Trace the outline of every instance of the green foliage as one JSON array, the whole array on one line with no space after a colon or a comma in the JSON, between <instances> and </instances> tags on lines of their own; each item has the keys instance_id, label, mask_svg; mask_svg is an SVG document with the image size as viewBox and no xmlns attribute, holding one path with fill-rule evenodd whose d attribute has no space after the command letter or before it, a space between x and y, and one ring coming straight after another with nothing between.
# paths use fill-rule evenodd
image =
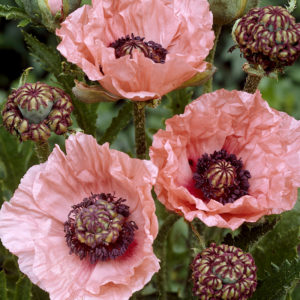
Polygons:
<instances>
[{"instance_id":1,"label":"green foliage","mask_svg":"<svg viewBox=\"0 0 300 300\"><path fill-rule=\"evenodd\" d=\"M290 288L295 280L300 278L300 261L298 258L290 261L286 259L279 267L274 264L272 264L270 272L267 277L265 277L263 281L259 281L256 291L251 299L252 300L264 300L262 299L275 300L281 299L288 293Z\"/></svg>"},{"instance_id":2,"label":"green foliage","mask_svg":"<svg viewBox=\"0 0 300 300\"><path fill-rule=\"evenodd\" d=\"M60 84L65 91L72 97L74 108L74 114L79 125L85 132L90 134L94 134L96 129L95 125L97 116L97 108L98 104L88 105L76 100L72 93L72 88L74 85L74 80L78 74L74 72L73 75L64 73L63 67L64 69L68 63L63 61L57 50L46 45L42 43L35 37L25 32L23 32L26 44L27 44L31 53L44 67L48 71L54 74Z\"/></svg>"},{"instance_id":3,"label":"green foliage","mask_svg":"<svg viewBox=\"0 0 300 300\"><path fill-rule=\"evenodd\" d=\"M14 300L27 300L31 299L31 287L32 285L30 280L24 275L22 275L17 282L15 291Z\"/></svg>"},{"instance_id":4,"label":"green foliage","mask_svg":"<svg viewBox=\"0 0 300 300\"><path fill-rule=\"evenodd\" d=\"M13 192L17 187L22 177L25 173L28 167L28 162L33 152L33 145L31 142L21 143L13 136L4 129L4 127L0 127L0 145L6 145L0 147L0 159L5 165L5 171L4 169L5 176L3 180L4 184L9 190ZM2 117L0 117L0 121L2 124Z\"/></svg>"},{"instance_id":5,"label":"green foliage","mask_svg":"<svg viewBox=\"0 0 300 300\"><path fill-rule=\"evenodd\" d=\"M7 294L6 279L4 271L2 270L0 273L0 300L7 300L8 298L7 299Z\"/></svg>"},{"instance_id":6,"label":"green foliage","mask_svg":"<svg viewBox=\"0 0 300 300\"><path fill-rule=\"evenodd\" d=\"M57 77L58 77L62 70L61 69L61 58L56 49L54 49L42 43L35 37L23 31L24 38L26 43L27 44L31 54L42 64L45 69L46 70L52 73Z\"/></svg>"},{"instance_id":7,"label":"green foliage","mask_svg":"<svg viewBox=\"0 0 300 300\"><path fill-rule=\"evenodd\" d=\"M182 114L184 111L186 105L191 101L193 93L193 88L188 87L188 88L181 89L179 90L175 90L169 93L165 96L168 100L169 101L167 105L167 107L171 110L173 115L178 114Z\"/></svg>"},{"instance_id":8,"label":"green foliage","mask_svg":"<svg viewBox=\"0 0 300 300\"><path fill-rule=\"evenodd\" d=\"M229 245L233 245L245 251L248 251L252 244L256 242L268 232L273 229L279 219L275 216L271 216L273 217L267 217L263 220L259 222L258 222L254 225L250 223L248 224L243 224L241 227L239 234L237 236L233 236L232 233L228 233L225 237L223 243Z\"/></svg>"},{"instance_id":9,"label":"green foliage","mask_svg":"<svg viewBox=\"0 0 300 300\"><path fill-rule=\"evenodd\" d=\"M100 139L99 142L101 144L108 142L112 144L116 138L118 133L129 124L129 123L132 119L133 106L133 102L127 101L122 107L119 111L117 116L112 119L112 121L110 125Z\"/></svg>"},{"instance_id":10,"label":"green foliage","mask_svg":"<svg viewBox=\"0 0 300 300\"><path fill-rule=\"evenodd\" d=\"M298 202L293 210L282 214L281 219L276 225L273 230L266 234L251 250L253 256L258 267L258 277L261 279L265 277L266 272L271 273L273 269L272 264L280 265L285 259L292 260L298 256L296 249L300 242L300 202Z\"/></svg>"},{"instance_id":11,"label":"green foliage","mask_svg":"<svg viewBox=\"0 0 300 300\"><path fill-rule=\"evenodd\" d=\"M31 21L30 20L28 16L23 9L20 8L7 5L1 5L0 3L0 17L4 17L8 20L25 20L23 19Z\"/></svg>"}]
</instances>

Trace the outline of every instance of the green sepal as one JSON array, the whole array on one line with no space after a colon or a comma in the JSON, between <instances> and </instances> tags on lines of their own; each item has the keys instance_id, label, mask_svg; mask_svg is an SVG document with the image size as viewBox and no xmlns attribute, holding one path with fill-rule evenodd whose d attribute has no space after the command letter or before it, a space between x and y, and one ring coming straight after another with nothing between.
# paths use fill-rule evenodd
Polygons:
<instances>
[{"instance_id":1,"label":"green sepal","mask_svg":"<svg viewBox=\"0 0 300 300\"><path fill-rule=\"evenodd\" d=\"M289 293L292 286L295 280L300 279L300 261L298 258L291 260L286 260L279 266L272 263L271 265L272 269L265 277L263 280L258 281L258 285L256 291L250 300L259 300L266 299L271 300L286 299L282 297L284 297Z\"/></svg>"},{"instance_id":2,"label":"green sepal","mask_svg":"<svg viewBox=\"0 0 300 300\"><path fill-rule=\"evenodd\" d=\"M101 144L108 142L112 144L116 138L119 132L128 125L132 118L133 107L133 103L129 101L127 101L122 107L119 111L117 116L113 118L111 124L102 136L99 141L100 145Z\"/></svg>"},{"instance_id":3,"label":"green sepal","mask_svg":"<svg viewBox=\"0 0 300 300\"><path fill-rule=\"evenodd\" d=\"M28 277L22 274L16 284L16 288L15 291L14 300L30 300L31 298L31 290L32 284Z\"/></svg>"}]
</instances>

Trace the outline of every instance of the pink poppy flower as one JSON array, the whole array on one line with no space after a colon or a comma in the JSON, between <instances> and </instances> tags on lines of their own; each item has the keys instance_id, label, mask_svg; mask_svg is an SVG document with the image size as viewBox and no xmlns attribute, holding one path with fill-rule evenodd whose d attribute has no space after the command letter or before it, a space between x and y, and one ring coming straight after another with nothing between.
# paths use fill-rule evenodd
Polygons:
<instances>
[{"instance_id":1,"label":"pink poppy flower","mask_svg":"<svg viewBox=\"0 0 300 300\"><path fill-rule=\"evenodd\" d=\"M136 291L142 288L159 268L159 263L152 249L152 243L157 234L158 228L154 202L151 195L151 189L157 174L157 169L151 162L132 159L127 155L118 151L109 149L108 143L100 147L90 135L78 134L66 140L66 155L56 146L46 163L31 167L22 180L11 201L3 204L0 213L0 237L4 246L19 257L20 270L43 289L49 292L51 299L102 299L112 300L127 299Z\"/></svg>"},{"instance_id":2,"label":"pink poppy flower","mask_svg":"<svg viewBox=\"0 0 300 300\"><path fill-rule=\"evenodd\" d=\"M203 95L186 107L184 114L175 116L166 121L166 130L159 130L154 136L153 144L150 150L151 161L160 169L155 187L158 198L167 208L183 215L189 222L196 217L209 226L216 226L235 230L244 222L254 222L264 215L277 214L293 208L297 198L297 189L300 185L300 122L282 112L277 111L269 107L258 91L254 95L243 92L220 90L212 93Z\"/></svg>"},{"instance_id":3,"label":"pink poppy flower","mask_svg":"<svg viewBox=\"0 0 300 300\"><path fill-rule=\"evenodd\" d=\"M122 0L95 0L92 7L87 5L80 8L67 17L66 21L61 24L61 28L55 33L63 39L57 48L69 61L80 66L91 80L98 81L107 90L114 95L138 101L158 98L176 88L196 74L205 70L206 65L203 61L208 54L213 45L214 35L211 29L213 20L207 0L148 0L144 1Z\"/></svg>"}]
</instances>

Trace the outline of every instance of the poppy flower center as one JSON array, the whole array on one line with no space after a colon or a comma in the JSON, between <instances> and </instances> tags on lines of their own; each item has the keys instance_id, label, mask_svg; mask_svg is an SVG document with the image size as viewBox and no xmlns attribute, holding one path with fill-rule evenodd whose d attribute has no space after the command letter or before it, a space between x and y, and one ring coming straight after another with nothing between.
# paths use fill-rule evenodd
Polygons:
<instances>
[{"instance_id":1,"label":"poppy flower center","mask_svg":"<svg viewBox=\"0 0 300 300\"><path fill-rule=\"evenodd\" d=\"M115 53L116 59L129 54L132 59L132 51L136 49L144 54L144 56L149 58L156 63L164 63L166 58L167 50L165 49L159 44L152 41L146 42L144 41L145 37L135 36L132 32L131 36L127 35L124 37L120 38L108 46L115 49Z\"/></svg>"},{"instance_id":2,"label":"poppy flower center","mask_svg":"<svg viewBox=\"0 0 300 300\"><path fill-rule=\"evenodd\" d=\"M213 199L223 204L232 203L241 197L248 194L249 184L248 180L251 176L248 170L243 169L243 164L241 159L237 159L234 154L228 154L225 149L220 151L215 151L212 155L205 154L198 160L196 172L193 177L196 189L200 189L203 195L206 200Z\"/></svg>"},{"instance_id":3,"label":"poppy flower center","mask_svg":"<svg viewBox=\"0 0 300 300\"><path fill-rule=\"evenodd\" d=\"M134 239L134 231L138 229L134 221L127 221L130 214L128 206L123 203L127 200L120 198L116 201L114 195L101 193L102 194L93 194L89 198L85 198L81 203L73 206L64 225L66 241L70 249L70 254L74 253L82 259L89 255L90 262L93 264L100 260L103 261L110 259L114 259L124 254Z\"/></svg>"}]
</instances>

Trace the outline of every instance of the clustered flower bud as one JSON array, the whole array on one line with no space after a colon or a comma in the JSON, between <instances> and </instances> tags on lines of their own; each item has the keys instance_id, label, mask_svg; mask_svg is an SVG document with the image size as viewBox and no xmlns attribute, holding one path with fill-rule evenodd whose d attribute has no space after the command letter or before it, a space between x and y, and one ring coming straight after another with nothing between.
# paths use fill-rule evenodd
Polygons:
<instances>
[{"instance_id":1,"label":"clustered flower bud","mask_svg":"<svg viewBox=\"0 0 300 300\"><path fill-rule=\"evenodd\" d=\"M223 245L217 246L213 242L208 249L204 250L196 256L192 264L192 275L194 283L193 293L202 300L217 299L246 300L251 297L255 290L257 283L256 268L255 263L252 257L249 253L245 253L240 249L234 246Z\"/></svg>"},{"instance_id":2,"label":"clustered flower bud","mask_svg":"<svg viewBox=\"0 0 300 300\"><path fill-rule=\"evenodd\" d=\"M295 18L284 8L277 6L269 6L261 8L255 8L249 11L248 14L241 18L234 27L233 32L235 38L241 51L250 64L254 65L255 68L261 67L265 71L269 73L276 70L282 70L283 67L293 64L298 58L300 54L300 23L296 23Z\"/></svg>"},{"instance_id":3,"label":"clustered flower bud","mask_svg":"<svg viewBox=\"0 0 300 300\"><path fill-rule=\"evenodd\" d=\"M67 131L68 127L72 125L72 121L70 117L73 107L70 97L62 90L58 88L50 86L40 82L35 83L27 83L18 89L13 91L11 95L9 96L2 112L3 124L10 133L17 136L22 141L30 140L44 142L50 137L51 131L59 135L63 134Z\"/></svg>"}]
</instances>

